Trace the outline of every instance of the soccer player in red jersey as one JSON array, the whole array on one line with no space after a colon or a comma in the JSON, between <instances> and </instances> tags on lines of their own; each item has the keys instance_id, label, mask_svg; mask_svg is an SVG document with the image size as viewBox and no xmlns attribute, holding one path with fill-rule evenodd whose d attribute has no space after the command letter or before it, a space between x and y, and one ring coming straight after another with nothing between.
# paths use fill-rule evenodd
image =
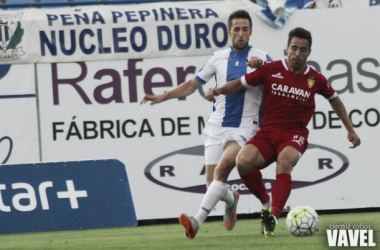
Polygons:
<instances>
[{"instance_id":1,"label":"soccer player in red jersey","mask_svg":"<svg viewBox=\"0 0 380 250\"><path fill-rule=\"evenodd\" d=\"M207 97L210 101L215 95L236 93L241 90L262 84L264 88L264 110L261 129L255 135L239 152L237 158L237 167L242 180L252 193L261 200L270 199L262 181L260 170L273 161L277 161L276 172L276 181L272 189L272 208L262 210L261 215L264 236L273 235L278 221L291 191L291 171L307 148L308 131L307 126L315 110L315 94L319 94L325 97L330 103L333 109L343 123L348 133L347 138L352 144L352 148L359 146L361 142L350 121L343 103L324 76L306 64L307 59L311 52L312 38L310 32L302 28L295 28L289 32L287 50L287 59L271 62L265 62L263 66L252 72L217 88L211 89L207 92Z\"/></svg>"}]
</instances>

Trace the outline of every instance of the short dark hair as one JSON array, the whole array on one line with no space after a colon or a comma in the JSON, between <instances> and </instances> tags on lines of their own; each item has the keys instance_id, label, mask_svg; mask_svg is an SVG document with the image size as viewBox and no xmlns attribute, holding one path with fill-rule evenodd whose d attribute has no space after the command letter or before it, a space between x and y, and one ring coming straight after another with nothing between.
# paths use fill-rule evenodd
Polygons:
<instances>
[{"instance_id":1,"label":"short dark hair","mask_svg":"<svg viewBox=\"0 0 380 250\"><path fill-rule=\"evenodd\" d=\"M248 12L244 10L237 10L233 12L232 12L229 17L228 22L228 28L231 28L232 26L232 21L235 19L249 19L250 29L252 29L252 20Z\"/></svg>"},{"instance_id":2,"label":"short dark hair","mask_svg":"<svg viewBox=\"0 0 380 250\"><path fill-rule=\"evenodd\" d=\"M309 45L309 49L311 48L312 42L312 38L311 33L307 30L303 28L299 27L293 29L289 32L288 41L288 47L290 44L292 39L295 37L308 40Z\"/></svg>"}]
</instances>

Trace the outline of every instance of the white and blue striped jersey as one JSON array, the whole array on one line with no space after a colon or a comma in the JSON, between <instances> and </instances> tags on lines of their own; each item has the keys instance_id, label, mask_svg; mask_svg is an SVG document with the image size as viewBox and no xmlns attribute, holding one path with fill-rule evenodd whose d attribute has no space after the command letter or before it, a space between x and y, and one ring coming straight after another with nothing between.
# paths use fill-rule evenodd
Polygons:
<instances>
[{"instance_id":1,"label":"white and blue striped jersey","mask_svg":"<svg viewBox=\"0 0 380 250\"><path fill-rule=\"evenodd\" d=\"M260 121L260 111L262 103L262 86L252 87L232 95L222 95L215 97L215 101L213 104L213 111L208 120L209 123L224 127L247 128L258 128ZM216 87L220 87L229 81L236 79L252 71L252 69L246 65L248 58L254 57L258 57L265 61L267 60L272 61L272 58L265 52L249 46L246 50L238 52L234 51L231 47L222 50L216 51L199 72L196 76L196 80L203 84L207 83L212 77L215 77L216 83Z\"/></svg>"}]
</instances>

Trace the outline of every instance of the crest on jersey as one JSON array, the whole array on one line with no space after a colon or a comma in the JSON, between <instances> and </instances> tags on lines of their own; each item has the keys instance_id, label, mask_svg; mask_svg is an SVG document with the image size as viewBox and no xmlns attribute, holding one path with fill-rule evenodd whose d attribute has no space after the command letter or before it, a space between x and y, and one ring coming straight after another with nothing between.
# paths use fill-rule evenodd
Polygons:
<instances>
[{"instance_id":1,"label":"crest on jersey","mask_svg":"<svg viewBox=\"0 0 380 250\"><path fill-rule=\"evenodd\" d=\"M24 30L21 26L21 22L22 14L10 14L8 15L0 15L0 61L11 61L16 60L21 58L25 53L19 45L22 40L22 36L24 35Z\"/></svg>"},{"instance_id":2,"label":"crest on jersey","mask_svg":"<svg viewBox=\"0 0 380 250\"><path fill-rule=\"evenodd\" d=\"M313 87L315 83L315 79L313 77L309 77L311 78L308 78L308 84L309 88L312 88Z\"/></svg>"}]
</instances>

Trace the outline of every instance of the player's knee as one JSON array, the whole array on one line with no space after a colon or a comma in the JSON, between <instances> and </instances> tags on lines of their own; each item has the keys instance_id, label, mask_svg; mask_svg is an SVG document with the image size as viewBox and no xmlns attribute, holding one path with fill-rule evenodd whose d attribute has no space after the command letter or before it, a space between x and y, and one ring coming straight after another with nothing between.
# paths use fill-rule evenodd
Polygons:
<instances>
[{"instance_id":1,"label":"player's knee","mask_svg":"<svg viewBox=\"0 0 380 250\"><path fill-rule=\"evenodd\" d=\"M280 173L290 173L295 164L296 163L285 159L282 159L277 162L276 172L279 174Z\"/></svg>"},{"instance_id":2,"label":"player's knee","mask_svg":"<svg viewBox=\"0 0 380 250\"><path fill-rule=\"evenodd\" d=\"M240 174L244 174L248 173L253 167L252 162L252 158L245 154L238 154L237 158L236 159L236 165L238 170Z\"/></svg>"}]
</instances>

